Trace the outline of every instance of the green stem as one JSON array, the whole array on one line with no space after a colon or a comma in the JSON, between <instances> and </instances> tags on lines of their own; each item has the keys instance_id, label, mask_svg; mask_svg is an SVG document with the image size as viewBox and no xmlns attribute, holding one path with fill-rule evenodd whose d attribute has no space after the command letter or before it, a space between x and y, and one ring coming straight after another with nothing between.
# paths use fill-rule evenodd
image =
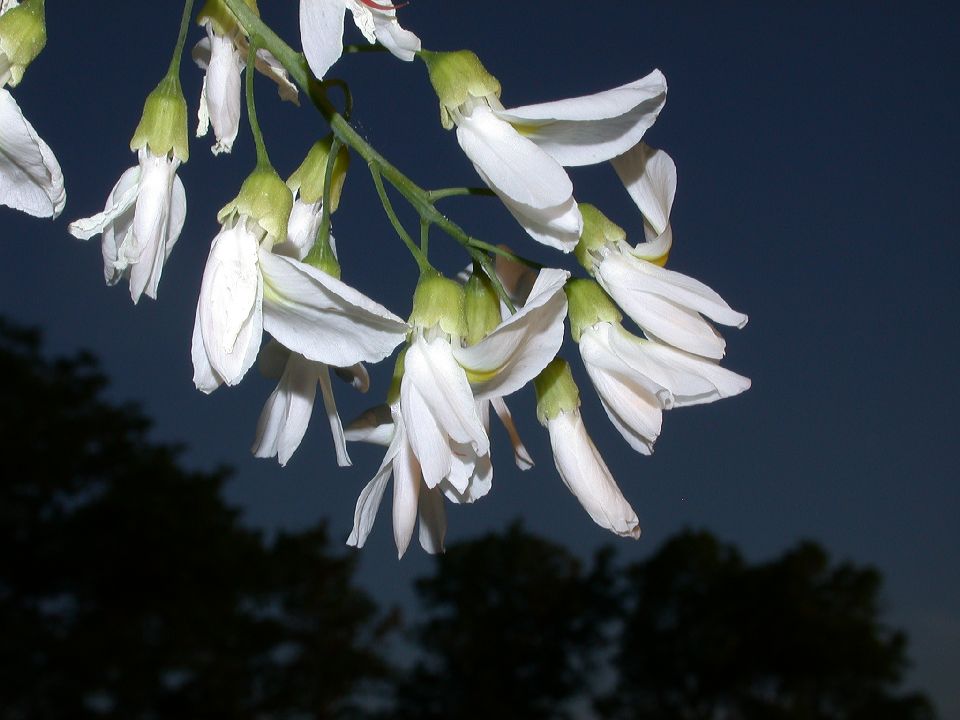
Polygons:
<instances>
[{"instance_id":1,"label":"green stem","mask_svg":"<svg viewBox=\"0 0 960 720\"><path fill-rule=\"evenodd\" d=\"M420 226L420 251L426 256L428 255L429 241L429 235L430 223L421 217Z\"/></svg>"},{"instance_id":2,"label":"green stem","mask_svg":"<svg viewBox=\"0 0 960 720\"><path fill-rule=\"evenodd\" d=\"M321 244L322 252L330 252L331 200L331 187L334 167L336 163L338 154L342 145L335 136L332 141L325 169L322 202L321 222L318 232L318 240Z\"/></svg>"},{"instance_id":3,"label":"green stem","mask_svg":"<svg viewBox=\"0 0 960 720\"><path fill-rule=\"evenodd\" d=\"M185 0L177 42L175 48L167 74L179 78L179 73L183 48L185 44L186 37L192 15L194 0Z\"/></svg>"},{"instance_id":4,"label":"green stem","mask_svg":"<svg viewBox=\"0 0 960 720\"><path fill-rule=\"evenodd\" d=\"M271 167L256 113L253 85L255 70L256 54L258 47L257 38L250 36L246 70L245 87L246 100L248 115L248 120L255 144L258 167Z\"/></svg>"},{"instance_id":5,"label":"green stem","mask_svg":"<svg viewBox=\"0 0 960 720\"><path fill-rule=\"evenodd\" d=\"M444 188L427 191L427 195L431 202L449 197L458 196L495 196L494 192L488 188L474 187L453 187L451 188Z\"/></svg>"},{"instance_id":6,"label":"green stem","mask_svg":"<svg viewBox=\"0 0 960 720\"><path fill-rule=\"evenodd\" d=\"M371 163L368 167L387 216L398 235L410 251L417 263L421 273L430 272L435 272L427 259L403 227L393 208L385 189L379 169Z\"/></svg>"}]
</instances>

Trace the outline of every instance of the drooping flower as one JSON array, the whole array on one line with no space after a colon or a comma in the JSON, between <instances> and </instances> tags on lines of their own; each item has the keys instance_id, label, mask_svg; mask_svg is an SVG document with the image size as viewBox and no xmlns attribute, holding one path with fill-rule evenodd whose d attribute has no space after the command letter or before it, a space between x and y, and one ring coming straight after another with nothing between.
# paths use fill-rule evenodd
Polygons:
<instances>
[{"instance_id":1,"label":"drooping flower","mask_svg":"<svg viewBox=\"0 0 960 720\"><path fill-rule=\"evenodd\" d=\"M636 514L625 498L586 430L579 411L579 393L567 363L558 357L536 378L535 383L538 398L537 409L538 420L548 429L556 467L564 483L596 523L622 537L638 538L640 534L639 522Z\"/></svg>"},{"instance_id":2,"label":"drooping flower","mask_svg":"<svg viewBox=\"0 0 960 720\"><path fill-rule=\"evenodd\" d=\"M241 74L245 67L249 43L235 17L221 0L207 0L198 17L198 23L205 28L207 36L193 48L192 57L199 67L205 71L199 107L197 137L205 136L212 124L216 141L212 148L214 154L231 151L239 129L241 101ZM258 71L275 81L281 98L295 103L299 100L297 90L278 61L266 49L258 49L255 66ZM256 0L245 0L246 4L256 13Z\"/></svg>"},{"instance_id":3,"label":"drooping flower","mask_svg":"<svg viewBox=\"0 0 960 720\"><path fill-rule=\"evenodd\" d=\"M689 353L715 359L723 358L725 342L703 315L718 323L742 328L747 323L747 316L734 310L714 291L702 283L685 275L660 267L669 251L671 242L669 226L656 239L631 247L626 241L626 232L592 206L580 205L586 224L576 250L578 259L623 311L650 337Z\"/></svg>"},{"instance_id":4,"label":"drooping flower","mask_svg":"<svg viewBox=\"0 0 960 720\"><path fill-rule=\"evenodd\" d=\"M33 216L55 218L61 213L66 201L62 171L52 151L26 119L17 103L4 86L18 86L28 65L44 47L46 40L43 0L27 0L22 4L8 2L0 6L0 203Z\"/></svg>"},{"instance_id":5,"label":"drooping flower","mask_svg":"<svg viewBox=\"0 0 960 720\"><path fill-rule=\"evenodd\" d=\"M416 519L416 497L429 499L427 525L421 513L421 544L430 552L437 550L437 528L443 527L441 496L455 503L472 502L490 491L493 474L487 431L487 401L496 408L506 396L530 382L553 358L562 343L566 301L562 288L568 272L549 269L542 271L525 306L499 324L474 344L464 346L467 333L464 290L458 283L438 276L423 278L416 291L411 322L414 328L411 340L397 371L388 414L383 410L366 415L346 431L346 439L390 443L382 466L359 498L349 544L361 547L370 531L376 510L392 472L395 484L394 530L400 554L406 549Z\"/></svg>"},{"instance_id":6,"label":"drooping flower","mask_svg":"<svg viewBox=\"0 0 960 720\"><path fill-rule=\"evenodd\" d=\"M144 113L131 141L131 150L138 153L138 164L126 170L110 192L103 213L72 222L67 230L74 236L84 240L101 233L105 283L112 285L128 277L131 297L136 304L143 293L155 300L163 268L182 230L186 213L186 198L184 188L176 172L180 164L188 160L187 107L176 75L168 75L150 94L145 102Z\"/></svg>"},{"instance_id":7,"label":"drooping flower","mask_svg":"<svg viewBox=\"0 0 960 720\"><path fill-rule=\"evenodd\" d=\"M432 84L440 100L442 125L449 130L456 124L458 141L483 181L498 195L510 212L535 240L568 253L574 248L582 230L582 219L573 195L573 185L563 167L600 163L623 153L635 145L655 120L666 99L666 81L658 70L635 82L588 96L507 109L500 103L500 84L468 50L452 53L420 53L427 64Z\"/></svg>"},{"instance_id":8,"label":"drooping flower","mask_svg":"<svg viewBox=\"0 0 960 720\"><path fill-rule=\"evenodd\" d=\"M578 343L582 359L609 419L632 448L643 454L650 454L661 430L662 410L710 402L739 394L750 387L750 380L721 367L714 361L684 352L652 340L642 339L628 332L621 324L621 315L613 303L596 283L590 280L575 280L567 284L572 335Z\"/></svg>"},{"instance_id":9,"label":"drooping flower","mask_svg":"<svg viewBox=\"0 0 960 720\"><path fill-rule=\"evenodd\" d=\"M339 59L343 51L344 15L349 10L357 27L370 43L379 42L396 57L405 61L411 61L422 47L418 37L400 26L395 16L396 8L388 2L379 3L372 0L301 0L299 8L301 40L304 52L311 70L318 79L322 79L331 66Z\"/></svg>"},{"instance_id":10,"label":"drooping flower","mask_svg":"<svg viewBox=\"0 0 960 720\"><path fill-rule=\"evenodd\" d=\"M204 392L211 392L222 383L232 385L239 382L255 361L264 329L286 347L308 359L336 367L349 367L361 361L375 362L387 357L406 336L409 327L400 318L348 285L312 265L272 252L273 245L285 237L292 200L291 192L271 168L257 168L245 182L237 198L218 214L223 227L212 243L202 281L192 344L195 385Z\"/></svg>"}]
</instances>

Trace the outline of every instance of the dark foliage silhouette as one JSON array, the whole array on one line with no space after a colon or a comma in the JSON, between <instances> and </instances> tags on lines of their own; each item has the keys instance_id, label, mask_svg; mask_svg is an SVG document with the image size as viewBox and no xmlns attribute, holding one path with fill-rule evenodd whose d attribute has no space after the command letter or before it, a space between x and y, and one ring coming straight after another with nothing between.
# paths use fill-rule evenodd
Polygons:
<instances>
[{"instance_id":1,"label":"dark foliage silhouette","mask_svg":"<svg viewBox=\"0 0 960 720\"><path fill-rule=\"evenodd\" d=\"M223 504L219 493L227 473L187 472L178 463L178 449L147 440L148 421L134 407L120 407L103 399L104 379L90 355L51 361L41 355L38 334L0 322L0 631L0 717L4 720L58 718L337 718L352 715L351 695L362 683L381 677L385 666L375 647L384 630L371 599L353 585L353 560L331 553L324 528L280 537L268 545L258 533L239 525L237 512Z\"/></svg>"},{"instance_id":2,"label":"dark foliage silhouette","mask_svg":"<svg viewBox=\"0 0 960 720\"><path fill-rule=\"evenodd\" d=\"M934 716L929 702L920 694L896 694L906 665L905 636L880 623L879 592L882 578L874 569L832 563L824 550L813 542L802 543L771 562L748 565L733 546L723 544L709 534L688 532L676 536L647 561L630 567L625 594L625 622L615 662L619 677L615 690L597 704L603 716L614 720L926 720Z\"/></svg>"}]
</instances>

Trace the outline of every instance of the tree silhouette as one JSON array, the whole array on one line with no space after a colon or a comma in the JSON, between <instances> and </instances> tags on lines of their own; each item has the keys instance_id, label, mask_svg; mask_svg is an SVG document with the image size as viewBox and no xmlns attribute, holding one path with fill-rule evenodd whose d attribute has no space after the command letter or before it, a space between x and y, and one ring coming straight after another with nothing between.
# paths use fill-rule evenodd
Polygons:
<instances>
[{"instance_id":1,"label":"tree silhouette","mask_svg":"<svg viewBox=\"0 0 960 720\"><path fill-rule=\"evenodd\" d=\"M620 677L614 691L596 705L604 718L621 720L927 720L934 712L922 694L895 694L906 665L905 636L880 624L878 597L882 578L875 570L846 564L832 565L825 551L814 543L802 543L774 561L748 566L734 547L722 544L708 533L686 532L675 537L648 561L631 566L625 600L625 622L615 662Z\"/></svg>"},{"instance_id":2,"label":"tree silhouette","mask_svg":"<svg viewBox=\"0 0 960 720\"><path fill-rule=\"evenodd\" d=\"M104 379L90 355L50 361L42 357L38 335L0 321L0 596L0 719L26 718L339 718L353 713L352 694L363 682L383 676L385 666L375 647L385 629L371 599L353 585L353 559L331 553L325 528L281 536L269 546L257 532L239 525L237 511L225 506L219 494L227 472L187 472L178 465L178 448L147 441L148 421L133 407L120 407L103 400Z\"/></svg>"},{"instance_id":3,"label":"tree silhouette","mask_svg":"<svg viewBox=\"0 0 960 720\"><path fill-rule=\"evenodd\" d=\"M598 556L589 572L568 550L524 531L518 523L502 534L493 534L451 547L436 559L436 574L418 581L416 588L427 614L415 631L424 656L398 683L396 717L405 719L523 718L527 720L567 717L566 704L582 693L594 666L593 653L603 646L603 629L613 612L613 599L610 595L609 552Z\"/></svg>"}]
</instances>

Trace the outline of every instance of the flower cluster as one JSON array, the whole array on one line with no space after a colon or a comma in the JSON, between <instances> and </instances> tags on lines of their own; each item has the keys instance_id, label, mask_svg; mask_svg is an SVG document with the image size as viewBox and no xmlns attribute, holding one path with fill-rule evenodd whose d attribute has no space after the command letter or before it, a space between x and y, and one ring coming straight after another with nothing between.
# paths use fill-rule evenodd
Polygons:
<instances>
[{"instance_id":1,"label":"flower cluster","mask_svg":"<svg viewBox=\"0 0 960 720\"><path fill-rule=\"evenodd\" d=\"M494 469L490 435L491 408L508 433L516 466L525 470L534 465L507 405L507 397L532 384L537 397L537 418L547 429L559 477L597 524L623 537L639 537L639 520L584 427L580 394L570 364L560 355L568 330L609 421L632 449L650 455L661 432L664 411L730 397L746 390L751 381L719 365L726 347L714 324L743 327L748 320L703 283L665 267L674 240L670 219L678 179L673 159L643 141L666 104L667 84L659 69L618 87L582 97L508 108L501 101L501 85L471 51L425 51L418 36L400 26L394 5L374 0L300 0L301 57L262 22L255 0L206 0L196 19L207 35L193 48L193 58L204 72L196 135L214 130L213 154L230 153L241 128L242 82L257 162L236 196L221 209L200 285L191 348L195 386L205 394L240 382L254 365L278 382L261 411L251 451L285 466L305 438L319 387L339 466L351 465L348 442L369 442L386 447L383 460L357 501L349 545L364 546L391 480L394 539L401 556L419 525L419 544L430 553L443 550L447 503L472 504L492 492ZM188 159L188 108L179 81L180 62L193 5L188 0L170 69L147 99L130 145L138 161L122 173L100 213L71 223L68 230L79 239L101 234L105 281L111 285L126 278L134 304L143 294L156 299L162 271L185 225L186 193L177 171ZM402 61L422 60L439 101L441 126L456 131L457 141L485 187L427 191L415 184L371 147L325 97L329 73L345 52L343 37L348 10L363 37ZM57 216L64 200L60 168L2 84L16 85L45 40L42 0L0 0L0 202L36 215ZM420 270L406 320L344 281L331 225L341 200L351 153L363 157L391 225ZM331 132L313 143L302 164L284 181L269 160L253 102L254 69L276 82L282 99L298 103L300 89L325 117ZM435 207L449 193L496 196L537 246L560 251L559 262L537 262L473 237ZM577 202L569 168L610 162L639 210L644 239L632 246L624 230L595 207ZM393 379L383 401L344 427L337 411L332 375L367 393L371 382L366 367L395 355ZM428 256L431 227L464 246L472 265L454 278L436 269ZM385 181L420 215L421 241L415 244L392 205Z\"/></svg>"}]
</instances>

